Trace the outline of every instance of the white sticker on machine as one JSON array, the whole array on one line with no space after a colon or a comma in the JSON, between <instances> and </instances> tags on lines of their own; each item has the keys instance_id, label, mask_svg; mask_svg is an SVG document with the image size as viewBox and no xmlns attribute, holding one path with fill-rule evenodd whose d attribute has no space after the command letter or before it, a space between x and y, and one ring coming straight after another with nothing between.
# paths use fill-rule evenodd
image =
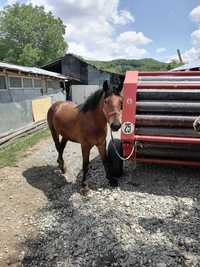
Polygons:
<instances>
[{"instance_id":1,"label":"white sticker on machine","mask_svg":"<svg viewBox=\"0 0 200 267\"><path fill-rule=\"evenodd\" d=\"M134 124L131 122L125 122L123 123L121 128L123 133L126 134L132 134L134 131Z\"/></svg>"},{"instance_id":2,"label":"white sticker on machine","mask_svg":"<svg viewBox=\"0 0 200 267\"><path fill-rule=\"evenodd\" d=\"M133 103L132 98L127 98L127 104L130 105Z\"/></svg>"}]
</instances>

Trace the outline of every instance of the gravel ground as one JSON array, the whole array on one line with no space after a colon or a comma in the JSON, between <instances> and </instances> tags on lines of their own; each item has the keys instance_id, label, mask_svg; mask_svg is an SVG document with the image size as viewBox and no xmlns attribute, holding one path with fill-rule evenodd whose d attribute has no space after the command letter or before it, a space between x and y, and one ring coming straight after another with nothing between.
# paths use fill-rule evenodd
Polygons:
<instances>
[{"instance_id":1,"label":"gravel ground","mask_svg":"<svg viewBox=\"0 0 200 267\"><path fill-rule=\"evenodd\" d=\"M113 189L108 185L101 162L96 149L92 150L90 167L88 177L88 182L91 189L87 197L80 196L81 163L82 159L79 145L72 143L68 143L64 157L68 168L66 175L61 175L56 166L56 159L57 155L51 139L42 142L15 168L17 174L24 182L24 186L28 185L33 204L33 214L31 214L32 205L27 206L31 213L24 219L28 226L34 225L34 232L24 237L18 245L19 263L12 266L77 267L135 266L153 266L157 267L176 266L200 266L200 179L199 170L192 168L176 166L166 166L150 164L137 164L136 170L132 170L133 164L126 164L124 174L117 189ZM7 176L12 169L6 169ZM12 265L9 261L7 265Z\"/></svg>"}]
</instances>

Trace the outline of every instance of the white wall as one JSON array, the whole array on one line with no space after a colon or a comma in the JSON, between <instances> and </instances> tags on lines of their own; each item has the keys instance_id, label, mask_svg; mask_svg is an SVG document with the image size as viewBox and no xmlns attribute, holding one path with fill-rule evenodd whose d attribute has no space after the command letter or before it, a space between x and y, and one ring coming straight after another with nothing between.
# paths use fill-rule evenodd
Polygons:
<instances>
[{"instance_id":1,"label":"white wall","mask_svg":"<svg viewBox=\"0 0 200 267\"><path fill-rule=\"evenodd\" d=\"M72 85L72 101L78 105L84 102L89 95L91 95L91 94L101 88L97 85Z\"/></svg>"}]
</instances>

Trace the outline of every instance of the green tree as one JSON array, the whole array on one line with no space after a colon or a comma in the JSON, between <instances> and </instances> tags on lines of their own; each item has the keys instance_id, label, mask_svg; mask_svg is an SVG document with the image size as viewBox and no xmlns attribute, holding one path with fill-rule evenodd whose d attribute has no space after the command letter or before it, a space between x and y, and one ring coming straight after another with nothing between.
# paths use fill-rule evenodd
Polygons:
<instances>
[{"instance_id":1,"label":"green tree","mask_svg":"<svg viewBox=\"0 0 200 267\"><path fill-rule=\"evenodd\" d=\"M67 45L64 39L65 30L65 26L60 18L55 18L51 12L45 12L44 7L33 7L30 3L29 5L21 4L23 5L17 4L5 7L0 13L0 60L6 61L23 65L34 66L39 66L64 55Z\"/></svg>"}]
</instances>

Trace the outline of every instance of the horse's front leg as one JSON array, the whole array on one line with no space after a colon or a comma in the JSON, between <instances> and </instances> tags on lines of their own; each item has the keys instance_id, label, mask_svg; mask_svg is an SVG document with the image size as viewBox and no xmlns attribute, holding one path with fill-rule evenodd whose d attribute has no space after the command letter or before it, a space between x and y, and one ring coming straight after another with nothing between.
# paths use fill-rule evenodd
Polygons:
<instances>
[{"instance_id":1,"label":"horse's front leg","mask_svg":"<svg viewBox=\"0 0 200 267\"><path fill-rule=\"evenodd\" d=\"M86 181L88 171L89 159L90 151L92 147L91 145L87 144L81 144L82 154L83 161L82 165L83 173L82 181L81 182L82 190L81 190L83 194L86 194L89 189L87 184Z\"/></svg>"},{"instance_id":2,"label":"horse's front leg","mask_svg":"<svg viewBox=\"0 0 200 267\"><path fill-rule=\"evenodd\" d=\"M116 187L118 186L118 180L114 177L111 176L109 168L110 165L109 162L107 155L106 146L106 141L102 144L97 146L98 150L102 160L106 174L106 178L108 179L111 186Z\"/></svg>"}]
</instances>

